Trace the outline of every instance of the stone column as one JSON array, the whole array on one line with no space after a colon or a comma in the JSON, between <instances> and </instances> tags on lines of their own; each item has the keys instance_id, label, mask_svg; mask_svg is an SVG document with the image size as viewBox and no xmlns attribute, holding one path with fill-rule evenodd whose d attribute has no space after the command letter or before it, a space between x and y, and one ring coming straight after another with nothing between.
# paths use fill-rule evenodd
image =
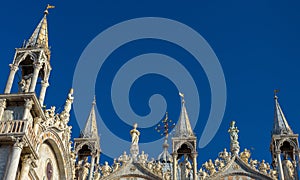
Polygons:
<instances>
[{"instance_id":1,"label":"stone column","mask_svg":"<svg viewBox=\"0 0 300 180\"><path fill-rule=\"evenodd\" d=\"M297 173L296 176L297 174L297 179L299 179L300 177L300 149L298 149L298 153L296 150L296 153L295 153L297 157L295 159L296 163L294 164L296 164L295 171Z\"/></svg>"},{"instance_id":2,"label":"stone column","mask_svg":"<svg viewBox=\"0 0 300 180\"><path fill-rule=\"evenodd\" d=\"M0 120L2 120L2 118L4 111L6 107L6 99L1 99L0 102Z\"/></svg>"},{"instance_id":3,"label":"stone column","mask_svg":"<svg viewBox=\"0 0 300 180\"><path fill-rule=\"evenodd\" d=\"M197 177L197 160L198 152L197 154L196 152L192 154L193 162L193 179L195 180L199 179Z\"/></svg>"},{"instance_id":4,"label":"stone column","mask_svg":"<svg viewBox=\"0 0 300 180\"><path fill-rule=\"evenodd\" d=\"M281 159L280 152L277 152L278 165L277 169L278 167L279 176L279 180L284 180L284 175L282 165Z\"/></svg>"},{"instance_id":5,"label":"stone column","mask_svg":"<svg viewBox=\"0 0 300 180\"><path fill-rule=\"evenodd\" d=\"M172 154L173 158L173 180L177 180L177 155L178 157L177 153L174 153Z\"/></svg>"},{"instance_id":6,"label":"stone column","mask_svg":"<svg viewBox=\"0 0 300 180\"><path fill-rule=\"evenodd\" d=\"M99 164L100 160L100 151L97 155L96 160L96 164Z\"/></svg>"},{"instance_id":7,"label":"stone column","mask_svg":"<svg viewBox=\"0 0 300 180\"><path fill-rule=\"evenodd\" d=\"M95 159L95 155L93 152L91 159L90 173L89 174L88 180L92 180L93 179L94 169Z\"/></svg>"},{"instance_id":8,"label":"stone column","mask_svg":"<svg viewBox=\"0 0 300 180\"><path fill-rule=\"evenodd\" d=\"M23 148L24 144L24 142L21 142L17 141L13 146L6 171L6 177L5 175L4 180L12 180L16 179L16 176L19 163L21 152Z\"/></svg>"},{"instance_id":9,"label":"stone column","mask_svg":"<svg viewBox=\"0 0 300 180\"><path fill-rule=\"evenodd\" d=\"M42 81L41 83L41 87L39 99L40 105L43 106L44 101L47 87L49 86L49 83L47 82Z\"/></svg>"},{"instance_id":10,"label":"stone column","mask_svg":"<svg viewBox=\"0 0 300 180\"><path fill-rule=\"evenodd\" d=\"M34 63L34 70L32 78L31 83L29 90L29 92L34 92L36 85L40 69L42 68L42 63L36 62L38 63Z\"/></svg>"},{"instance_id":11,"label":"stone column","mask_svg":"<svg viewBox=\"0 0 300 180\"><path fill-rule=\"evenodd\" d=\"M20 180L26 180L28 179L28 175L30 168L32 160L31 155L26 155L22 157L21 156L22 163L22 167L20 175Z\"/></svg>"},{"instance_id":12,"label":"stone column","mask_svg":"<svg viewBox=\"0 0 300 180\"><path fill-rule=\"evenodd\" d=\"M14 79L15 74L18 69L19 69L17 65L13 64L8 65L10 66L10 73L7 81L6 86L4 93L10 93L11 89Z\"/></svg>"},{"instance_id":13,"label":"stone column","mask_svg":"<svg viewBox=\"0 0 300 180\"><path fill-rule=\"evenodd\" d=\"M297 167L299 168L297 168L299 173L300 169L300 149L298 149L298 155L297 153L298 159L298 163ZM299 175L300 177L300 174Z\"/></svg>"},{"instance_id":14,"label":"stone column","mask_svg":"<svg viewBox=\"0 0 300 180\"><path fill-rule=\"evenodd\" d=\"M33 101L30 99L25 99L24 107L23 120L29 119L28 118L29 114L33 104Z\"/></svg>"}]
</instances>

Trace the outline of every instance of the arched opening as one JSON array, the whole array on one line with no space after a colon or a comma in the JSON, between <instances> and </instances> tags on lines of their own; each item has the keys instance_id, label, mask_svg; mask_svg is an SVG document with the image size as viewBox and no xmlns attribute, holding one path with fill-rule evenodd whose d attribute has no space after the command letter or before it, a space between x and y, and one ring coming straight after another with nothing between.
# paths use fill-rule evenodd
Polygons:
<instances>
[{"instance_id":1,"label":"arched opening","mask_svg":"<svg viewBox=\"0 0 300 180\"><path fill-rule=\"evenodd\" d=\"M58 148L58 146L54 140L50 139L46 139L39 147L38 153L40 158L38 162L38 168L36 172L39 177L47 179L47 178L52 177L52 179L50 180L62 180L66 179L65 164L63 158L62 150Z\"/></svg>"},{"instance_id":2,"label":"arched opening","mask_svg":"<svg viewBox=\"0 0 300 180\"><path fill-rule=\"evenodd\" d=\"M291 159L293 157L293 153L294 147L289 143L291 142L286 141L285 140L280 148L281 152L285 155L284 156L288 155Z\"/></svg>"}]
</instances>

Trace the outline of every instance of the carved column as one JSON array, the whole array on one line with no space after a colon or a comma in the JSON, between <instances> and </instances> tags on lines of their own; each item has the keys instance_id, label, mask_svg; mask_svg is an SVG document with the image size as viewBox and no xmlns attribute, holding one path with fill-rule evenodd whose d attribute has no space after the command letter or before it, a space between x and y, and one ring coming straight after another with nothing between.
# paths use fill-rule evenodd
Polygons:
<instances>
[{"instance_id":1,"label":"carved column","mask_svg":"<svg viewBox=\"0 0 300 180\"><path fill-rule=\"evenodd\" d=\"M277 169L278 167L279 176L279 180L284 180L284 175L282 165L280 152L276 152L277 157L278 161L278 165Z\"/></svg>"},{"instance_id":2,"label":"carved column","mask_svg":"<svg viewBox=\"0 0 300 180\"><path fill-rule=\"evenodd\" d=\"M192 154L193 162L193 179L195 180L199 179L197 177L197 160L198 152L197 154L196 152Z\"/></svg>"},{"instance_id":3,"label":"carved column","mask_svg":"<svg viewBox=\"0 0 300 180\"><path fill-rule=\"evenodd\" d=\"M24 107L23 120L29 119L28 118L28 117L30 113L31 107L32 109L33 101L30 99L25 99Z\"/></svg>"},{"instance_id":4,"label":"carved column","mask_svg":"<svg viewBox=\"0 0 300 180\"><path fill-rule=\"evenodd\" d=\"M28 179L28 175L30 168L32 160L32 157L30 155L26 155L22 157L21 156L22 166L20 177L20 180L26 180Z\"/></svg>"},{"instance_id":5,"label":"carved column","mask_svg":"<svg viewBox=\"0 0 300 180\"><path fill-rule=\"evenodd\" d=\"M18 140L13 146L6 171L7 172L5 178L4 176L4 180L12 180L16 179L16 176L19 163L21 152L23 148L24 144L24 142L19 142Z\"/></svg>"},{"instance_id":6,"label":"carved column","mask_svg":"<svg viewBox=\"0 0 300 180\"><path fill-rule=\"evenodd\" d=\"M2 120L2 118L4 111L6 107L6 99L1 99L0 102L0 120Z\"/></svg>"},{"instance_id":7,"label":"carved column","mask_svg":"<svg viewBox=\"0 0 300 180\"><path fill-rule=\"evenodd\" d=\"M41 87L39 99L40 105L43 106L44 101L47 87L49 86L49 83L47 82L42 81L41 83Z\"/></svg>"},{"instance_id":8,"label":"carved column","mask_svg":"<svg viewBox=\"0 0 300 180\"><path fill-rule=\"evenodd\" d=\"M36 85L40 69L42 68L42 63L36 62L38 63L34 63L34 70L32 78L30 87L29 92L34 92Z\"/></svg>"},{"instance_id":9,"label":"carved column","mask_svg":"<svg viewBox=\"0 0 300 180\"><path fill-rule=\"evenodd\" d=\"M177 153L174 153L172 154L173 158L173 180L177 180L177 155L178 157Z\"/></svg>"},{"instance_id":10,"label":"carved column","mask_svg":"<svg viewBox=\"0 0 300 180\"><path fill-rule=\"evenodd\" d=\"M10 73L7 81L6 86L4 93L10 93L14 78L15 74L18 69L18 66L14 64L10 64L9 67L10 65Z\"/></svg>"},{"instance_id":11,"label":"carved column","mask_svg":"<svg viewBox=\"0 0 300 180\"><path fill-rule=\"evenodd\" d=\"M92 180L93 178L94 171L95 157L95 153L92 153L91 162L90 171L89 175L88 180Z\"/></svg>"}]
</instances>

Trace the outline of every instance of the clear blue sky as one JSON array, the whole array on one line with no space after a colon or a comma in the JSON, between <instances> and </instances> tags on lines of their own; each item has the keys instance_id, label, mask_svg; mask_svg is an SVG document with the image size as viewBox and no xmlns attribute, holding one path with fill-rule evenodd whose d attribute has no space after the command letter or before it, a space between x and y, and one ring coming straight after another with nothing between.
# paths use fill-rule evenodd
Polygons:
<instances>
[{"instance_id":1,"label":"clear blue sky","mask_svg":"<svg viewBox=\"0 0 300 180\"><path fill-rule=\"evenodd\" d=\"M0 34L0 55L1 73L0 84L3 90L9 73L8 64L12 62L14 52L14 48L21 47L24 39L28 39L42 17L44 8L48 3L56 6L55 10L51 10L48 17L49 37L49 43L52 52L51 63L53 68L45 104L59 107L64 103L68 90L72 86L73 74L78 60L83 50L94 37L111 26L129 19L141 17L162 17L172 19L188 25L204 37L213 49L221 64L224 72L227 88L227 102L225 114L221 126L213 140L204 149L198 149L199 154L198 159L200 164L211 158L216 158L218 153L225 147L229 149L229 136L227 132L230 120L235 120L240 130L240 144L242 149L247 148L252 150L253 158L270 160L269 146L274 113L273 90L280 88L279 101L294 132L300 132L300 110L299 82L300 72L299 68L300 50L300 2L295 0L287 1L216 1L143 1L95 1L6 1L1 3L0 18L1 25ZM178 92L170 81L158 76L148 77L151 75L140 78L132 88L130 100L132 106L137 113L147 114L148 110L145 105L150 95L157 93L173 95ZM161 53L171 54L178 50L165 42L148 42L141 40L128 45L120 49L115 56L127 58L148 52L157 51ZM197 85L200 89L201 107L200 118L194 130L199 139L210 110L210 90L204 73L199 65L193 67L189 71L194 73L199 72L200 81ZM102 115L108 117L115 117L110 113L111 109L106 110L105 106L98 97L104 91L110 88L104 77L98 77L96 91L98 110L107 112ZM113 123L114 131L125 140L129 140L128 128L118 128L117 121L106 120L108 124ZM167 102L175 105L168 109L170 117L176 121L179 115L178 106L179 98L175 97L172 102ZM141 132L143 137L142 141L148 141L159 137L153 128ZM74 137L79 136L79 128L73 113L71 122ZM170 48L170 52L164 49L165 45ZM142 86L146 82L150 86ZM173 99L168 96L167 101ZM153 46L159 49L152 50ZM146 92L143 96L140 92ZM129 147L123 147L128 151ZM84 112L88 116L88 111Z\"/></svg>"}]
</instances>

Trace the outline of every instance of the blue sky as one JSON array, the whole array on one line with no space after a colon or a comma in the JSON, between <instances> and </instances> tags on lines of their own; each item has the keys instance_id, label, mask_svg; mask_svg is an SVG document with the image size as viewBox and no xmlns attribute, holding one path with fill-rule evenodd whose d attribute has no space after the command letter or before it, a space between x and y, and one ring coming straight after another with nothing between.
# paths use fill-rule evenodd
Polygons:
<instances>
[{"instance_id":1,"label":"blue sky","mask_svg":"<svg viewBox=\"0 0 300 180\"><path fill-rule=\"evenodd\" d=\"M270 162L269 145L274 113L273 90L280 88L279 101L294 132L300 132L299 120L300 116L299 78L300 26L300 2L295 0L287 1L202 1L191 1L187 2L179 1L95 1L82 2L66 1L7 1L2 3L0 14L1 27L0 32L0 57L1 71L0 85L4 88L9 72L8 64L12 62L15 48L20 47L25 39L28 39L42 17L44 8L48 3L56 6L48 15L49 43L52 52L51 63L53 68L45 103L49 108L52 104L58 107L63 105L68 91L72 86L73 76L76 65L83 51L93 38L106 29L116 24L130 19L144 17L161 17L176 20L192 28L204 37L216 54L223 69L227 88L227 100L226 109L222 123L217 133L210 143L204 149L198 149L198 160L200 164L211 158L216 158L218 153L225 147L229 149L229 136L227 132L231 120L235 120L240 130L240 144L242 149L247 148L252 150L252 156L260 160L265 159ZM106 102L101 98L109 93L114 70L122 65L122 61L114 62L113 59L129 59L144 53L157 52L170 55L183 64L187 63L188 70L196 79L199 92L201 107L200 116L194 131L200 138L210 110L210 88L205 73L199 64L195 66L185 59L192 59L189 54L176 46L167 42L150 40L139 40L125 45L116 50L98 75L96 85L97 107L103 118L115 134L125 140L129 140L129 126L122 126L112 108L105 106ZM179 114L180 99L177 95L178 91L172 82L165 78L154 74L150 74L142 77L132 86L129 98L132 107L137 114L146 115L150 112L147 105L149 98L152 94L160 93L166 98L170 118L177 121ZM140 140L146 142L160 138L153 128L140 129L142 135ZM70 123L73 127L73 137L79 136L78 121L72 111L72 118ZM90 107L83 107L81 112L86 118ZM130 147L123 147L128 151ZM86 99L91 102L90 97Z\"/></svg>"}]
</instances>

